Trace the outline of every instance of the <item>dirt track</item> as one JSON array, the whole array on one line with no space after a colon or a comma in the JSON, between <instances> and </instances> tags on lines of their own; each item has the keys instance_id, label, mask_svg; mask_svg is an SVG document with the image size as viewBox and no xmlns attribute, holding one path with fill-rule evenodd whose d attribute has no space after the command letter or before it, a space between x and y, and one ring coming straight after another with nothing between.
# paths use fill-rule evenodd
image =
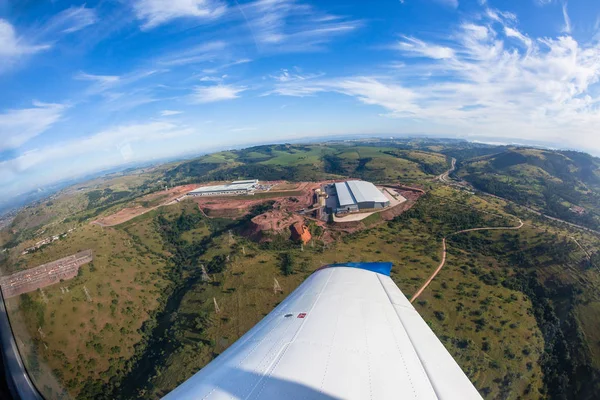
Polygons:
<instances>
[{"instance_id":1,"label":"dirt track","mask_svg":"<svg viewBox=\"0 0 600 400\"><path fill-rule=\"evenodd\" d=\"M117 225L162 206L173 202L186 193L200 186L201 185L193 184L174 187L165 191L154 192L140 198L135 201L138 205L125 208L109 216L103 217L91 222L93 224L105 227ZM140 204L146 202L159 202L156 206L146 207Z\"/></svg>"},{"instance_id":2,"label":"dirt track","mask_svg":"<svg viewBox=\"0 0 600 400\"><path fill-rule=\"evenodd\" d=\"M423 285L412 297L410 300L411 304L417 299L433 280L441 270L445 264L447 255L446 240L446 236L442 241L442 248L443 250L441 263L433 273ZM489 230L517 230L521 228L524 224L520 218L519 221L519 226L513 227L488 227L474 228L462 230L453 233L447 236L448 237L458 234L463 233L476 231Z\"/></svg>"}]
</instances>

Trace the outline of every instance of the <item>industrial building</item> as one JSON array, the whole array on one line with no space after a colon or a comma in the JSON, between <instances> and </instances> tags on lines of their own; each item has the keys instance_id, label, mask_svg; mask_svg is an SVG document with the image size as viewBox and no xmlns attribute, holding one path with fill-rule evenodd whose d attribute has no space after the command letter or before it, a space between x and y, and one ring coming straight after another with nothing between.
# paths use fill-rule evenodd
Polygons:
<instances>
[{"instance_id":1,"label":"industrial building","mask_svg":"<svg viewBox=\"0 0 600 400\"><path fill-rule=\"evenodd\" d=\"M256 180L245 180L235 181L228 184L208 186L198 188L188 193L189 196L205 196L228 195L249 195L253 194L259 181L255 179Z\"/></svg>"},{"instance_id":2,"label":"industrial building","mask_svg":"<svg viewBox=\"0 0 600 400\"><path fill-rule=\"evenodd\" d=\"M337 200L337 204L336 213L343 213L356 212L362 210L384 208L390 206L390 200L378 189L372 183L364 181L347 181L334 184Z\"/></svg>"}]
</instances>

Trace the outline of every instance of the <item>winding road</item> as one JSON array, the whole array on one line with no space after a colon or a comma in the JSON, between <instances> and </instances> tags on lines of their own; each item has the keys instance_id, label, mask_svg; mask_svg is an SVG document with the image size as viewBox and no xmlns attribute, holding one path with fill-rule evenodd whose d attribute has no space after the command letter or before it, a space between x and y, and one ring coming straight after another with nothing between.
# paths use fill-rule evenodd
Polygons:
<instances>
[{"instance_id":1,"label":"winding road","mask_svg":"<svg viewBox=\"0 0 600 400\"><path fill-rule=\"evenodd\" d=\"M452 158L451 163L451 168L437 177L437 179L444 183L451 183L449 176L449 174L453 172L455 170L456 164L456 159L454 158Z\"/></svg>"},{"instance_id":2,"label":"winding road","mask_svg":"<svg viewBox=\"0 0 600 400\"><path fill-rule=\"evenodd\" d=\"M462 230L452 233L442 239L442 259L439 265L433 273L411 298L409 302L413 303L429 285L442 269L446 263L447 251L446 239L451 236L463 233L476 231L489 230L518 230L525 224L519 218L519 225L512 227L488 227L474 228ZM539 216L558 222L565 224L573 228L577 228L600 236L600 232L592 229L550 216L529 207L520 204L508 199L489 193L479 190L480 193L517 205ZM456 159L452 157L451 168L435 178L441 182L452 185L453 183L449 176L456 168ZM575 242L586 255L589 261L591 256L573 236L572 238Z\"/></svg>"}]
</instances>

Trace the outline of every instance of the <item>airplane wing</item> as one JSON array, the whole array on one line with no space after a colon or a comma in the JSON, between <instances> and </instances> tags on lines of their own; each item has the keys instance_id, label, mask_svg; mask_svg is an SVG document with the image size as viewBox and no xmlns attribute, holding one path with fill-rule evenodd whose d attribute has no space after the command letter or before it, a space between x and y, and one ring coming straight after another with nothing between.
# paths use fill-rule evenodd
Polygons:
<instances>
[{"instance_id":1,"label":"airplane wing","mask_svg":"<svg viewBox=\"0 0 600 400\"><path fill-rule=\"evenodd\" d=\"M468 378L429 327L390 278L391 263L348 263L327 266L314 273L259 323L209 364L166 396L165 399L459 399L482 399Z\"/></svg>"}]
</instances>

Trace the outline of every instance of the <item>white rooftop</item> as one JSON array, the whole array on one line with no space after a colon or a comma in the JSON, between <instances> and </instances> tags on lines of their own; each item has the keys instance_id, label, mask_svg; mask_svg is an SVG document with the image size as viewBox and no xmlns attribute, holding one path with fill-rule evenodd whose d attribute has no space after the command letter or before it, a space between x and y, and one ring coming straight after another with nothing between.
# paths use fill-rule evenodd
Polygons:
<instances>
[{"instance_id":1,"label":"white rooftop","mask_svg":"<svg viewBox=\"0 0 600 400\"><path fill-rule=\"evenodd\" d=\"M346 183L355 199L357 203L366 202L385 202L389 201L385 195L370 182L353 180L355 181L347 181Z\"/></svg>"},{"instance_id":2,"label":"white rooftop","mask_svg":"<svg viewBox=\"0 0 600 400\"><path fill-rule=\"evenodd\" d=\"M216 185L200 187L188 193L195 193L210 192L223 191L244 190L248 190L252 189L256 182L252 181L247 183L235 183L220 185Z\"/></svg>"},{"instance_id":3,"label":"white rooftop","mask_svg":"<svg viewBox=\"0 0 600 400\"><path fill-rule=\"evenodd\" d=\"M335 183L336 190L340 207L351 205L364 202L380 202L384 203L389 201L385 195L370 182L353 180L339 183Z\"/></svg>"},{"instance_id":4,"label":"white rooftop","mask_svg":"<svg viewBox=\"0 0 600 400\"><path fill-rule=\"evenodd\" d=\"M356 201L349 190L349 189L345 181L340 183L335 183L335 187L339 204L341 208L342 207L351 205L356 204Z\"/></svg>"}]
</instances>

